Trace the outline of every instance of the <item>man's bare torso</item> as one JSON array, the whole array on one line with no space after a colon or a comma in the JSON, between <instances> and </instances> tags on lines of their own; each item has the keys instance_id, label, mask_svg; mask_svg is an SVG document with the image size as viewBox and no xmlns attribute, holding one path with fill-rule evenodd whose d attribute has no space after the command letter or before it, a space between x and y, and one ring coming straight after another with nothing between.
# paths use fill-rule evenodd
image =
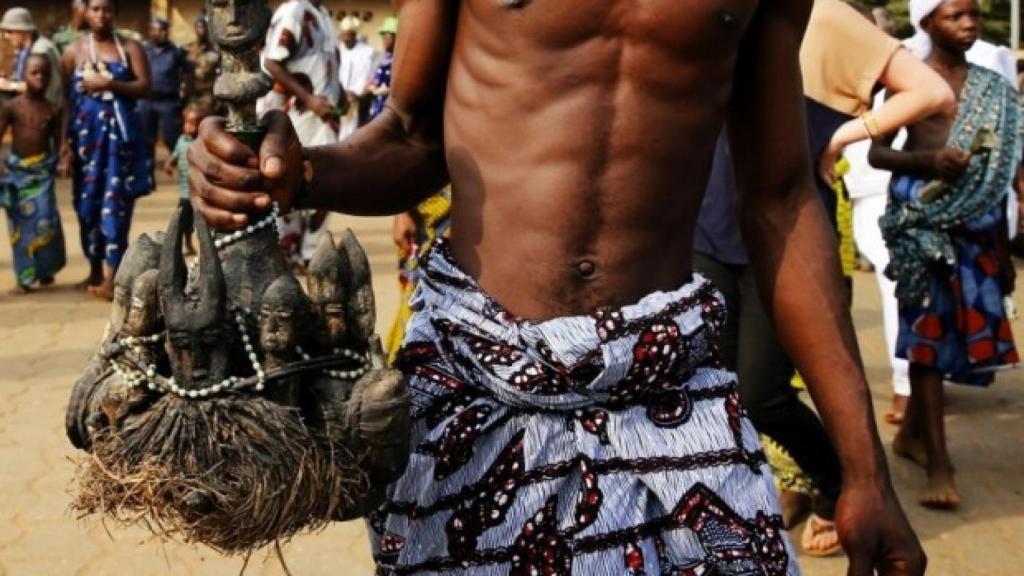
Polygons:
<instances>
[{"instance_id":1,"label":"man's bare torso","mask_svg":"<svg viewBox=\"0 0 1024 576\"><path fill-rule=\"evenodd\" d=\"M653 291L677 288L689 278L693 232L717 137L723 123L740 42L757 5L757 0L584 0L568 3L557 0L532 0L519 7L500 0L463 0L459 12L445 108L445 148L454 191L452 246L457 260L499 301L515 313L531 319L587 312L598 306L628 304Z\"/></svg>"},{"instance_id":2,"label":"man's bare torso","mask_svg":"<svg viewBox=\"0 0 1024 576\"><path fill-rule=\"evenodd\" d=\"M907 127L907 142L903 149L909 151L931 151L940 150L946 146L950 131L954 120L940 113ZM966 79L968 67L964 67L951 70L926 62L949 83L958 101L960 97Z\"/></svg>"}]
</instances>

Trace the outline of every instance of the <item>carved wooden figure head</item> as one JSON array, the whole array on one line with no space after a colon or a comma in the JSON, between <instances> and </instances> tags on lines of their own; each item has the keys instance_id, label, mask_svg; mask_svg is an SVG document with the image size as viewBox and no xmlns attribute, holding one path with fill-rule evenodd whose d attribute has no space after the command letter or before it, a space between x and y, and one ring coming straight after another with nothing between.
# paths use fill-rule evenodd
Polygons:
<instances>
[{"instance_id":1,"label":"carved wooden figure head","mask_svg":"<svg viewBox=\"0 0 1024 576\"><path fill-rule=\"evenodd\" d=\"M168 335L166 348L175 380L180 387L190 391L223 381L229 374L228 330L226 308L226 287L218 254L210 231L203 218L195 218L195 227L200 246L199 267L196 289L186 293L187 271L182 255L182 221L190 207L186 205L178 209L169 227L161 256L159 279L160 303Z\"/></svg>"},{"instance_id":2,"label":"carved wooden figure head","mask_svg":"<svg viewBox=\"0 0 1024 576\"><path fill-rule=\"evenodd\" d=\"M345 253L337 249L330 234L325 232L308 267L307 286L318 319L317 343L324 350L340 347L347 334L347 325L345 309L347 289L346 273L349 268Z\"/></svg>"},{"instance_id":3,"label":"carved wooden figure head","mask_svg":"<svg viewBox=\"0 0 1024 576\"><path fill-rule=\"evenodd\" d=\"M130 308L132 287L136 279L148 270L155 270L159 265L162 242L162 234L153 235L143 234L134 242L130 244L114 279L114 294L110 320L110 327L113 332L121 331Z\"/></svg>"},{"instance_id":4,"label":"carved wooden figure head","mask_svg":"<svg viewBox=\"0 0 1024 576\"><path fill-rule=\"evenodd\" d=\"M281 276L269 286L262 299L259 321L261 347L268 358L273 358L279 361L286 361L292 357L296 346L300 344L299 332L307 326L310 304L298 281L291 276Z\"/></svg>"},{"instance_id":5,"label":"carved wooden figure head","mask_svg":"<svg viewBox=\"0 0 1024 576\"><path fill-rule=\"evenodd\" d=\"M162 328L159 300L159 271L155 269L149 269L133 281L127 314L122 331L125 335L140 337L148 336L156 333Z\"/></svg>"},{"instance_id":6,"label":"carved wooden figure head","mask_svg":"<svg viewBox=\"0 0 1024 576\"><path fill-rule=\"evenodd\" d=\"M256 48L261 45L272 16L270 8L265 0L207 0L207 9L210 37L214 44L223 51L234 53L242 53Z\"/></svg>"}]
</instances>

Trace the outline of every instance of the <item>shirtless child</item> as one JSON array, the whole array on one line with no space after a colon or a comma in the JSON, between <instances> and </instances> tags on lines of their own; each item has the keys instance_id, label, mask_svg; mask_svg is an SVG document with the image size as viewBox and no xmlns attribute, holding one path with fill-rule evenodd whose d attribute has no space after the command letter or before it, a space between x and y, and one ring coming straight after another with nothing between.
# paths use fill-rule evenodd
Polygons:
<instances>
[{"instance_id":1,"label":"shirtless child","mask_svg":"<svg viewBox=\"0 0 1024 576\"><path fill-rule=\"evenodd\" d=\"M23 77L27 92L15 98L0 110L0 139L10 127L13 133L12 151L5 160L6 172L3 182L2 194L13 252L14 267L17 283L12 294L26 294L36 287L52 285L56 274L63 268L66 262L64 238L55 196L56 153L60 123L60 111L46 99L45 94L51 76L55 73L45 55L32 54L28 59Z\"/></svg>"},{"instance_id":2,"label":"shirtless child","mask_svg":"<svg viewBox=\"0 0 1024 576\"><path fill-rule=\"evenodd\" d=\"M1007 189L1018 168L1020 115L1015 89L997 73L967 63L965 54L978 38L980 13L976 0L922 0L934 6L919 23L933 44L925 61L946 80L962 102L955 121L939 115L909 126L907 144L901 152L890 148L891 139L873 144L869 158L874 167L893 171L888 209L880 224L893 259L886 273L896 281L899 304L899 332L895 354L909 361L912 393L904 422L894 444L894 451L927 468L929 481L919 503L932 508L954 508L961 502L945 440L943 394L943 379L971 385L989 385L998 367L1019 362L1003 301L1004 295L1013 292L1014 268L1009 259L1005 207Z\"/></svg>"}]
</instances>

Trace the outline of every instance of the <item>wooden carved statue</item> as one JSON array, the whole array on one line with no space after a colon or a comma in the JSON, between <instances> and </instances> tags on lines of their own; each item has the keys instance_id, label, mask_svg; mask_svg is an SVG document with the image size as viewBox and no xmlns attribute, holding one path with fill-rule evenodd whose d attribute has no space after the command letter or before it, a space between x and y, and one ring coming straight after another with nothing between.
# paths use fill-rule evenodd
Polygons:
<instances>
[{"instance_id":1,"label":"wooden carved statue","mask_svg":"<svg viewBox=\"0 0 1024 576\"><path fill-rule=\"evenodd\" d=\"M252 224L239 232L216 236L200 217L194 222L201 250L192 264L182 257L183 224L192 216L188 206L177 209L164 236L143 236L133 243L116 278L114 311L102 344L72 392L67 415L68 435L74 445L89 452L79 469L75 508L126 522L142 522L162 534L204 544L227 553L245 553L331 521L361 516L379 504L385 485L400 475L408 458L409 397L399 373L383 368L368 260L356 237L348 231L337 247L327 234L311 265L307 296L279 249L276 224L277 209L250 215ZM253 103L272 86L259 67L259 49L271 16L266 0L206 0L211 37L223 53L223 66L214 94L229 106L228 127L245 142L257 146L262 135Z\"/></svg>"}]
</instances>

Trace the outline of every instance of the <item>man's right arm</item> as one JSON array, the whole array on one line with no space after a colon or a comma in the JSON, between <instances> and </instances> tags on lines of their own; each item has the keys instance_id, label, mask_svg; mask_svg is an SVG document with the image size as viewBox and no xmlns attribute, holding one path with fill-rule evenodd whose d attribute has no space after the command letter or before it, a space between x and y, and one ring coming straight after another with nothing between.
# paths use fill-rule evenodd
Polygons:
<instances>
[{"instance_id":1,"label":"man's right arm","mask_svg":"<svg viewBox=\"0 0 1024 576\"><path fill-rule=\"evenodd\" d=\"M928 179L941 178L951 182L963 175L969 165L971 154L955 148L945 147L928 150L915 150L897 149L892 147L896 135L891 135L881 140L873 142L869 152L869 162L874 168L900 174L909 174Z\"/></svg>"},{"instance_id":2,"label":"man's right arm","mask_svg":"<svg viewBox=\"0 0 1024 576\"><path fill-rule=\"evenodd\" d=\"M395 56L392 95L387 109L375 120L342 143L303 150L285 114L278 112L271 113L269 130L258 156L224 131L222 119L207 119L201 127L200 136L189 152L193 202L215 229L233 230L246 226L250 213L265 211L274 199L287 210L297 198L302 208L320 208L360 215L395 214L409 209L448 182L442 146L442 116L446 81L453 40L457 2L449 0L395 0L401 27L417 32L399 36Z\"/></svg>"}]
</instances>

